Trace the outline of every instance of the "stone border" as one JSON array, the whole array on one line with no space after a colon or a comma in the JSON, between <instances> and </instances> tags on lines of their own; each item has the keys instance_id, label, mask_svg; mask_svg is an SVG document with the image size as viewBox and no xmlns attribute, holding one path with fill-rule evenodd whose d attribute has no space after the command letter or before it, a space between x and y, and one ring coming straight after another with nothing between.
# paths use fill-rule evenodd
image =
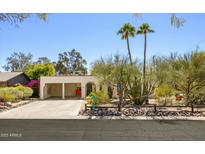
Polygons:
<instances>
[{"instance_id":1,"label":"stone border","mask_svg":"<svg viewBox=\"0 0 205 154\"><path fill-rule=\"evenodd\" d=\"M3 112L17 108L30 103L36 100L31 99L29 100L21 100L25 102L21 103L20 103L14 106L8 107L4 109L0 109L0 113ZM21 101L20 100L20 102L21 102Z\"/></svg>"},{"instance_id":2,"label":"stone border","mask_svg":"<svg viewBox=\"0 0 205 154\"><path fill-rule=\"evenodd\" d=\"M57 118L53 117L43 118L39 117L25 118L27 117L21 118L11 118L14 119L53 119L58 120L62 119L79 120L143 120L152 121L157 120L155 121L168 120L182 120L199 121L205 121L205 117L181 117L183 116L175 117L159 117L155 116L151 117L147 116L148 117L144 116L133 117L129 116L128 117L116 116L106 116L102 117L98 116L71 116L67 117L61 117ZM4 118L2 119L7 119L8 118ZM1 119L3 118L0 118Z\"/></svg>"},{"instance_id":3,"label":"stone border","mask_svg":"<svg viewBox=\"0 0 205 154\"><path fill-rule=\"evenodd\" d=\"M189 116L191 117L176 116L170 117L172 116L160 116L162 117L156 116L138 116L134 117L130 116L102 116L104 117L100 116L77 116L76 119L91 119L96 120L94 119L99 120L204 120L205 122L205 117L199 117ZM73 116L71 119L75 119Z\"/></svg>"}]
</instances>

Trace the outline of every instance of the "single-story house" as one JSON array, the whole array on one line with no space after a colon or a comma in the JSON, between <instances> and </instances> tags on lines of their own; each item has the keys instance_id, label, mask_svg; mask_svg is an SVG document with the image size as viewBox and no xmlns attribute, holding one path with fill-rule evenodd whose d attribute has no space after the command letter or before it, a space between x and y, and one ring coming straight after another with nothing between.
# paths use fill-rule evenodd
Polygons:
<instances>
[{"instance_id":1,"label":"single-story house","mask_svg":"<svg viewBox=\"0 0 205 154\"><path fill-rule=\"evenodd\" d=\"M18 84L27 85L30 80L28 76L22 72L0 72L0 87L12 86L16 84Z\"/></svg>"},{"instance_id":2,"label":"single-story house","mask_svg":"<svg viewBox=\"0 0 205 154\"><path fill-rule=\"evenodd\" d=\"M84 76L63 76L45 77L41 77L40 80L40 98L43 99L54 97L65 99L66 98L81 98L83 99L91 93L89 92L96 91L97 91L101 89L105 90L105 92L108 92L108 87L104 85L103 87L100 86L99 81L95 76L86 75ZM115 87L113 89L113 97L117 97L117 91Z\"/></svg>"}]
</instances>

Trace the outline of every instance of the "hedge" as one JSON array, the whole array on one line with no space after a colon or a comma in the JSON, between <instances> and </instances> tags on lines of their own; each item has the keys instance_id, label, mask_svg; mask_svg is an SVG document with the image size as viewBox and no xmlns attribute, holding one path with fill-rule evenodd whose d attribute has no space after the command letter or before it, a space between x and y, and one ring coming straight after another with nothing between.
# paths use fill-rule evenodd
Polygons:
<instances>
[{"instance_id":1,"label":"hedge","mask_svg":"<svg viewBox=\"0 0 205 154\"><path fill-rule=\"evenodd\" d=\"M0 101L7 102L16 102L16 101L28 98L32 96L33 90L31 88L22 86L19 86L15 87L10 87L0 88Z\"/></svg>"}]
</instances>

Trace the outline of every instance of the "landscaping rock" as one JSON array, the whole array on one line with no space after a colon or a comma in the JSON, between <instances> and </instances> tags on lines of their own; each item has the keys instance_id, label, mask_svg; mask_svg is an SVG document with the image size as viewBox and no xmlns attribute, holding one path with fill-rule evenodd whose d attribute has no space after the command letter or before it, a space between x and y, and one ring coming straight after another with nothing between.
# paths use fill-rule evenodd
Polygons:
<instances>
[{"instance_id":1,"label":"landscaping rock","mask_svg":"<svg viewBox=\"0 0 205 154\"><path fill-rule=\"evenodd\" d=\"M5 106L5 103L4 102L0 102L0 106Z\"/></svg>"},{"instance_id":2,"label":"landscaping rock","mask_svg":"<svg viewBox=\"0 0 205 154\"><path fill-rule=\"evenodd\" d=\"M205 117L205 112L201 112L197 111L197 112L186 111L180 110L182 111L165 111L159 110L155 112L152 108L122 108L121 112L119 112L117 108L107 109L109 108L104 109L100 108L101 109L94 109L96 110L88 109L88 110L81 113L82 115L89 116L117 116L126 117L143 116L154 116L163 117L161 116L170 117L175 117L179 116L188 117L192 116L199 117Z\"/></svg>"}]
</instances>

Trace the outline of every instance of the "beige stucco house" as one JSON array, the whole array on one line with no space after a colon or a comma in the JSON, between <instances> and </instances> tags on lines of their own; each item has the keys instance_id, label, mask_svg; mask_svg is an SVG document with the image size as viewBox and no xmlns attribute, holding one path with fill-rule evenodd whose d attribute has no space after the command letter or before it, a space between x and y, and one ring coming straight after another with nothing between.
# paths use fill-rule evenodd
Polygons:
<instances>
[{"instance_id":1,"label":"beige stucco house","mask_svg":"<svg viewBox=\"0 0 205 154\"><path fill-rule=\"evenodd\" d=\"M55 97L64 99L69 98L83 99L92 91L97 91L101 89L105 90L106 93L108 91L108 87L104 85L103 87L100 86L99 81L95 76L91 76L87 75L85 76L63 76L45 77L41 77L40 80L40 98L43 99ZM116 88L113 88L113 97L117 97L117 93ZM80 93L79 93L76 91L80 89Z\"/></svg>"}]
</instances>

